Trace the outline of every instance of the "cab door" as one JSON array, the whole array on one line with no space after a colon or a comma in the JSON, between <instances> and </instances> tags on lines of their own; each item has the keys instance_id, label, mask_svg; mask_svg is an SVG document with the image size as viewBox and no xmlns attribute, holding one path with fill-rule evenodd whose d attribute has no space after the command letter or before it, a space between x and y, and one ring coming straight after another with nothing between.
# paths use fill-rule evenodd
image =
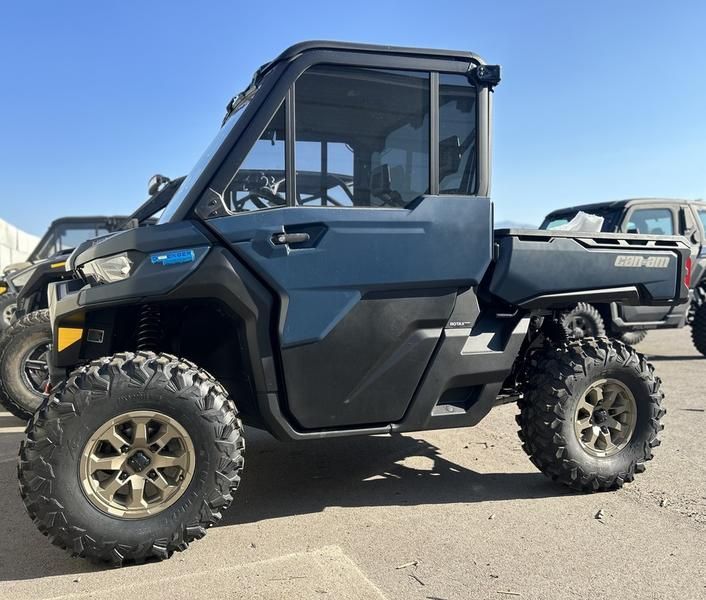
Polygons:
<instances>
[{"instance_id":1,"label":"cab door","mask_svg":"<svg viewBox=\"0 0 706 600\"><path fill-rule=\"evenodd\" d=\"M452 311L458 291L478 285L490 263L492 254L492 209L489 199L479 194L485 175L480 173L487 151L487 91L478 89L466 74L469 64L435 61L449 71L417 68L413 61L404 61L406 69L381 57L379 64L338 64L330 57L326 64L312 64L295 78L244 160L236 164L225 160L202 198L201 205L222 207L204 222L231 246L233 253L263 281L279 301L273 329L284 386L279 392L295 425L303 429L326 429L390 423L402 419Z\"/></svg>"}]
</instances>

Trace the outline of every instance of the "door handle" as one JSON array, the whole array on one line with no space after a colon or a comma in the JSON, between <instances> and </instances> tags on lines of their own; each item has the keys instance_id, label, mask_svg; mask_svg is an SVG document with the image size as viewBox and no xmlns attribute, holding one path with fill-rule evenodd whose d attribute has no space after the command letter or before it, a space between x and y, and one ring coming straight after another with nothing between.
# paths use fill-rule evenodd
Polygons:
<instances>
[{"instance_id":1,"label":"door handle","mask_svg":"<svg viewBox=\"0 0 706 600\"><path fill-rule=\"evenodd\" d=\"M280 232L273 235L271 239L273 244L278 245L292 244L308 242L310 239L310 234L305 232L293 233L288 233Z\"/></svg>"}]
</instances>

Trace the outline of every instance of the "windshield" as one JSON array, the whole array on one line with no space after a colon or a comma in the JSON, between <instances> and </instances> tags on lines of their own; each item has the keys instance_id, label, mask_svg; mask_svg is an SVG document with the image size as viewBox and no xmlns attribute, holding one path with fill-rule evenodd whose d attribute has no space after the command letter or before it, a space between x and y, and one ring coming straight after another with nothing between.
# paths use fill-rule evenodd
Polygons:
<instances>
[{"instance_id":1,"label":"windshield","mask_svg":"<svg viewBox=\"0 0 706 600\"><path fill-rule=\"evenodd\" d=\"M151 196L131 214L128 218L119 229L129 229L136 226L151 225L159 221L163 212L178 189L186 178L183 176L169 181L157 192Z\"/></svg>"},{"instance_id":2,"label":"windshield","mask_svg":"<svg viewBox=\"0 0 706 600\"><path fill-rule=\"evenodd\" d=\"M242 99L241 103L227 118L220 130L199 159L191 171L183 181L160 217L158 223L162 224L169 221L198 178L201 173L230 132L234 129L235 125L239 121L255 90Z\"/></svg>"},{"instance_id":3,"label":"windshield","mask_svg":"<svg viewBox=\"0 0 706 600\"><path fill-rule=\"evenodd\" d=\"M583 212L601 217L605 220L601 229L602 232L614 232L618 230L622 213L622 207L594 207L596 208L586 209ZM576 216L580 209L577 208L561 212L552 213L545 218L539 229L546 230L555 229L570 222Z\"/></svg>"},{"instance_id":4,"label":"windshield","mask_svg":"<svg viewBox=\"0 0 706 600\"><path fill-rule=\"evenodd\" d=\"M105 223L97 223L79 223L58 225L33 253L32 260L42 260L54 255L74 248L87 240L107 234L109 231Z\"/></svg>"}]
</instances>

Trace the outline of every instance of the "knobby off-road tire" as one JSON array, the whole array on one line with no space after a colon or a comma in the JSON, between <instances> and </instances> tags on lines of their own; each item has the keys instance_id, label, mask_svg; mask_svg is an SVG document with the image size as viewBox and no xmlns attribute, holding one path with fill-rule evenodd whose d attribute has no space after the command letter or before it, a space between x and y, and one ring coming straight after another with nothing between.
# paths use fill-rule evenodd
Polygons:
<instances>
[{"instance_id":1,"label":"knobby off-road tire","mask_svg":"<svg viewBox=\"0 0 706 600\"><path fill-rule=\"evenodd\" d=\"M572 310L562 313L560 320L570 338L580 339L605 336L606 332L604 320L596 308L587 303L578 303Z\"/></svg>"},{"instance_id":2,"label":"knobby off-road tire","mask_svg":"<svg viewBox=\"0 0 706 600\"><path fill-rule=\"evenodd\" d=\"M653 449L661 443L658 437L663 428L661 420L665 413L660 379L655 376L653 367L634 349L618 341L599 338L572 342L566 346L546 351L535 363L526 394L519 402L520 412L517 418L523 448L537 468L550 478L581 492L605 491L620 488L626 482L631 482L636 474L644 471L646 462L653 458ZM625 433L632 432L609 452L600 453L602 448L582 439L593 437L591 423L598 422L599 410L592 414L587 424L584 399L597 404L596 396L601 385L613 391L604 394L605 406L609 406L608 397L618 390L613 400L616 413L610 417L611 409L603 416L620 421ZM630 411L624 410L618 415L620 397L623 408L631 406L633 417L627 417ZM584 427L578 422L590 426L581 436L576 430Z\"/></svg>"},{"instance_id":3,"label":"knobby off-road tire","mask_svg":"<svg viewBox=\"0 0 706 600\"><path fill-rule=\"evenodd\" d=\"M646 337L648 332L645 330L640 331L626 332L620 335L620 340L624 343L633 346L638 344L643 341Z\"/></svg>"},{"instance_id":4,"label":"knobby off-road tire","mask_svg":"<svg viewBox=\"0 0 706 600\"><path fill-rule=\"evenodd\" d=\"M19 419L28 420L44 400L44 388L48 380L47 354L52 340L52 334L48 309L30 313L22 318L5 331L0 339L0 404Z\"/></svg>"},{"instance_id":5,"label":"knobby off-road tire","mask_svg":"<svg viewBox=\"0 0 706 600\"><path fill-rule=\"evenodd\" d=\"M34 523L55 544L75 555L117 565L171 557L172 552L186 549L189 543L204 536L207 528L219 521L239 483L244 461L243 431L234 405L221 385L193 363L165 354L127 352L96 360L72 373L35 413L20 449L19 475L21 496ZM151 504L154 491L146 478L159 472L159 482L174 475L171 502ZM129 473L128 483L114 497L102 490ZM128 458L116 472L112 463L108 472L93 471L93 467L121 460L121 453ZM182 464L168 473L157 465L167 459ZM130 499L138 499L136 512L120 514ZM145 448L138 457L133 448ZM138 482L141 476L144 482L134 487L131 481ZM111 445L116 438L122 450Z\"/></svg>"},{"instance_id":6,"label":"knobby off-road tire","mask_svg":"<svg viewBox=\"0 0 706 600\"><path fill-rule=\"evenodd\" d=\"M8 292L4 294L0 295L0 333L3 332L11 326L15 321L15 317L17 298L17 294Z\"/></svg>"},{"instance_id":7,"label":"knobby off-road tire","mask_svg":"<svg viewBox=\"0 0 706 600\"><path fill-rule=\"evenodd\" d=\"M695 347L702 355L706 356L706 304L703 304L698 307L694 315L694 319L692 325L692 339Z\"/></svg>"}]
</instances>

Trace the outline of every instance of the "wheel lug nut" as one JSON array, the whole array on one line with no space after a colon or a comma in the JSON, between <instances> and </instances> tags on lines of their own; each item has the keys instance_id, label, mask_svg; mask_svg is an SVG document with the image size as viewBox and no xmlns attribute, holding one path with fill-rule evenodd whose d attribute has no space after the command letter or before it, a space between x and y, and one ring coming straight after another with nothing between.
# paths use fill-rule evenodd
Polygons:
<instances>
[{"instance_id":1,"label":"wheel lug nut","mask_svg":"<svg viewBox=\"0 0 706 600\"><path fill-rule=\"evenodd\" d=\"M127 479L128 475L126 472L121 472L120 476L118 477L122 480L123 480Z\"/></svg>"},{"instance_id":2,"label":"wheel lug nut","mask_svg":"<svg viewBox=\"0 0 706 600\"><path fill-rule=\"evenodd\" d=\"M127 445L123 445L121 448L121 452L124 454L128 452L129 450L129 446Z\"/></svg>"},{"instance_id":3,"label":"wheel lug nut","mask_svg":"<svg viewBox=\"0 0 706 600\"><path fill-rule=\"evenodd\" d=\"M155 443L150 446L150 450L154 452L156 452L160 449L159 448L158 444Z\"/></svg>"}]
</instances>

